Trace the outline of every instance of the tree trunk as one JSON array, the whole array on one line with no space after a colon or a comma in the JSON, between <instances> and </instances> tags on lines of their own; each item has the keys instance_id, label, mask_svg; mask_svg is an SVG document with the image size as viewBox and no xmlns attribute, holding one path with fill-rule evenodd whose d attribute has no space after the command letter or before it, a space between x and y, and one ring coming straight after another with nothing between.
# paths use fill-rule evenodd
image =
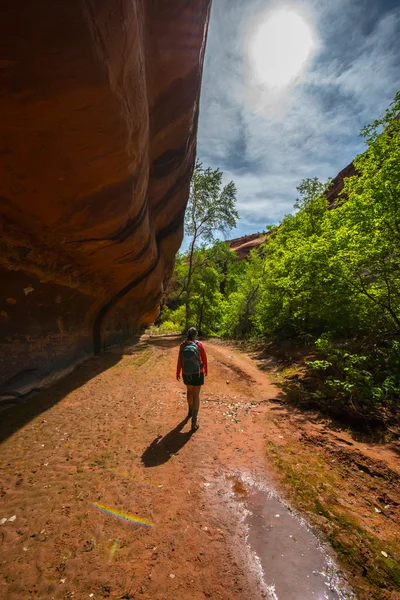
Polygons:
<instances>
[{"instance_id":1,"label":"tree trunk","mask_svg":"<svg viewBox=\"0 0 400 600\"><path fill-rule=\"evenodd\" d=\"M202 324L203 314L203 310L205 301L204 299L201 305L198 324L197 327L197 329L200 335L200 333Z\"/></svg>"},{"instance_id":2,"label":"tree trunk","mask_svg":"<svg viewBox=\"0 0 400 600\"><path fill-rule=\"evenodd\" d=\"M197 236L195 232L191 245L190 253L189 258L189 270L188 275L186 295L185 304L185 331L187 331L189 327L190 309L189 311L190 295L190 291L193 266L193 259L195 243Z\"/></svg>"}]
</instances>

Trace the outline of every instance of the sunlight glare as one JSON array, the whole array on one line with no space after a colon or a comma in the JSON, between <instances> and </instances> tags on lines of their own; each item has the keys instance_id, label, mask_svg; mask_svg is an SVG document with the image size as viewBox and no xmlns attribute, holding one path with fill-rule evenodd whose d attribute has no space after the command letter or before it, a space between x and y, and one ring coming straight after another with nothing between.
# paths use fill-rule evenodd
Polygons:
<instances>
[{"instance_id":1,"label":"sunlight glare","mask_svg":"<svg viewBox=\"0 0 400 600\"><path fill-rule=\"evenodd\" d=\"M251 42L250 55L255 74L259 81L272 87L284 87L300 74L315 45L311 28L305 19L295 11L287 9L282 9L270 13L265 21L259 25Z\"/></svg>"}]
</instances>

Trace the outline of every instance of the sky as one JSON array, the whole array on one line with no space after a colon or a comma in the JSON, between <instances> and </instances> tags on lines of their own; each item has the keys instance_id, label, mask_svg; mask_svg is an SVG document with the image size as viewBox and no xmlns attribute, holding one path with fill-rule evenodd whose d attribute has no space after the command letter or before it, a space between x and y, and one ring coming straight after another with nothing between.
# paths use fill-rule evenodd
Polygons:
<instances>
[{"instance_id":1,"label":"sky","mask_svg":"<svg viewBox=\"0 0 400 600\"><path fill-rule=\"evenodd\" d=\"M292 212L297 195L296 187L303 178L316 176L324 181L337 175L364 147L359 130L384 112L400 87L400 0L294 0L290 2L279 0L213 0L203 74L197 151L198 157L205 167L220 168L224 173L224 182L233 180L237 187L237 204L240 217L237 228L227 236L232 238L264 230L268 223L278 223L285 214ZM296 75L284 83L278 77L292 63L302 63Z\"/></svg>"}]
</instances>

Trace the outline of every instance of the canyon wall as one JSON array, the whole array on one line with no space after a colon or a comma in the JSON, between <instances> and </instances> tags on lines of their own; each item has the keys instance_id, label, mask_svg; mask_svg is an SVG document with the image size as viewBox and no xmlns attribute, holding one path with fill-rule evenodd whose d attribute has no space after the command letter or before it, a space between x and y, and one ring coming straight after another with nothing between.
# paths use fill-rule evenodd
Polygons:
<instances>
[{"instance_id":1,"label":"canyon wall","mask_svg":"<svg viewBox=\"0 0 400 600\"><path fill-rule=\"evenodd\" d=\"M351 163L341 170L335 178L333 178L331 184L325 194L329 204L329 208L334 208L337 200L344 187L344 180L349 177L357 175L357 171L352 161Z\"/></svg>"},{"instance_id":2,"label":"canyon wall","mask_svg":"<svg viewBox=\"0 0 400 600\"><path fill-rule=\"evenodd\" d=\"M165 283L170 274L183 234L183 220L195 158L200 86L207 27L211 0L39 0L0 0L0 231L0 402L14 401L48 384L87 357L137 332L141 327L155 318Z\"/></svg>"},{"instance_id":3,"label":"canyon wall","mask_svg":"<svg viewBox=\"0 0 400 600\"><path fill-rule=\"evenodd\" d=\"M251 250L260 246L266 239L268 234L266 233L256 233L229 240L226 241L229 247L236 255L239 260L245 259L249 255Z\"/></svg>"}]
</instances>

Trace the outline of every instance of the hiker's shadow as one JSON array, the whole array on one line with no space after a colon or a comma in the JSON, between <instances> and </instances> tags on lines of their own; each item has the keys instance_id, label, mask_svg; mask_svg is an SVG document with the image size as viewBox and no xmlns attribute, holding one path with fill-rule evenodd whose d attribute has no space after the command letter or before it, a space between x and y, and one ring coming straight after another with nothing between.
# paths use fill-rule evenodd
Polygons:
<instances>
[{"instance_id":1,"label":"hiker's shadow","mask_svg":"<svg viewBox=\"0 0 400 600\"><path fill-rule=\"evenodd\" d=\"M155 438L142 454L141 459L145 467L154 467L165 463L183 447L190 439L193 433L192 431L182 432L183 427L189 420L185 419L176 426L176 427L163 437L160 435Z\"/></svg>"}]
</instances>

